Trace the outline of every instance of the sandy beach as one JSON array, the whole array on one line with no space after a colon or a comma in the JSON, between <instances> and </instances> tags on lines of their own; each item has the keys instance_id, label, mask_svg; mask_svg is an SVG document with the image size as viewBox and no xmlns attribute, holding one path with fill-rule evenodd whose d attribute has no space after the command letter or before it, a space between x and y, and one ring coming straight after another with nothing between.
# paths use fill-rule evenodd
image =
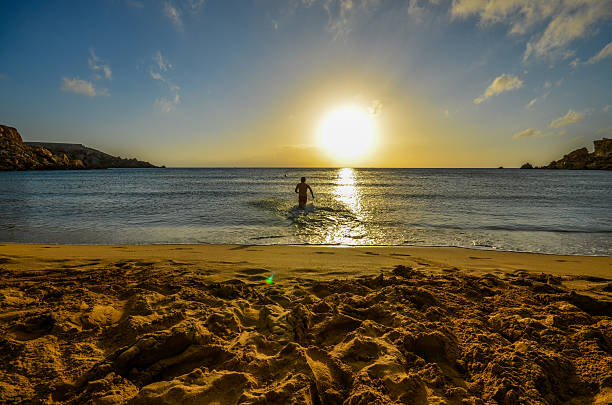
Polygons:
<instances>
[{"instance_id":1,"label":"sandy beach","mask_svg":"<svg viewBox=\"0 0 612 405\"><path fill-rule=\"evenodd\" d=\"M203 245L83 246L0 244L0 403L265 404L609 404L612 399L612 257L562 256L450 248Z\"/></svg>"}]
</instances>

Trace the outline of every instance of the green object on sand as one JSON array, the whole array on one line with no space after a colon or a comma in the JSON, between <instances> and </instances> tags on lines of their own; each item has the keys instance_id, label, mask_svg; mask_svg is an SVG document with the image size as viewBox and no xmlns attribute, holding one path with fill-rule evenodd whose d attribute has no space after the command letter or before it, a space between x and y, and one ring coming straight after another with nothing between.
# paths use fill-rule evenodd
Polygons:
<instances>
[{"instance_id":1,"label":"green object on sand","mask_svg":"<svg viewBox=\"0 0 612 405\"><path fill-rule=\"evenodd\" d=\"M272 279L273 279L274 274L272 273L269 277L265 279L265 282L269 285L273 284L274 283Z\"/></svg>"}]
</instances>

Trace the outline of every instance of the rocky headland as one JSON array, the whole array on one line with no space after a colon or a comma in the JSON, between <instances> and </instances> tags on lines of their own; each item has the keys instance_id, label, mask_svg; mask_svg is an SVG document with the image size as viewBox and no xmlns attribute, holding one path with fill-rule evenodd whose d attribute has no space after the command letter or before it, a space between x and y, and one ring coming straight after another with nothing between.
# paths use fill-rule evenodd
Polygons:
<instances>
[{"instance_id":1,"label":"rocky headland","mask_svg":"<svg viewBox=\"0 0 612 405\"><path fill-rule=\"evenodd\" d=\"M592 170L612 170L612 139L603 138L603 139L594 141L594 153L589 153L586 147L575 150L564 156L560 159L542 167L533 167L530 163L526 163L521 166L521 169L530 169L534 168L545 169L578 169L583 170L587 169Z\"/></svg>"},{"instance_id":2,"label":"rocky headland","mask_svg":"<svg viewBox=\"0 0 612 405\"><path fill-rule=\"evenodd\" d=\"M16 128L0 125L0 171L35 170L63 170L86 169L127 168L153 168L157 167L148 162L140 161L136 159L127 159L116 157L94 149L86 147L80 144L53 143L24 142Z\"/></svg>"}]
</instances>

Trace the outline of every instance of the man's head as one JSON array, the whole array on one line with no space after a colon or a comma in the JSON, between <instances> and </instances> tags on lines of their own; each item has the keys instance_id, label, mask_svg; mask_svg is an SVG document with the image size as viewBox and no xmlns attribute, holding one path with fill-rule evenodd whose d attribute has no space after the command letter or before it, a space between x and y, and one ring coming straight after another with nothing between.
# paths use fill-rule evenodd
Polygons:
<instances>
[{"instance_id":1,"label":"man's head","mask_svg":"<svg viewBox=\"0 0 612 405\"><path fill-rule=\"evenodd\" d=\"M305 177L301 177L301 181L303 184L306 180L306 178Z\"/></svg>"}]
</instances>

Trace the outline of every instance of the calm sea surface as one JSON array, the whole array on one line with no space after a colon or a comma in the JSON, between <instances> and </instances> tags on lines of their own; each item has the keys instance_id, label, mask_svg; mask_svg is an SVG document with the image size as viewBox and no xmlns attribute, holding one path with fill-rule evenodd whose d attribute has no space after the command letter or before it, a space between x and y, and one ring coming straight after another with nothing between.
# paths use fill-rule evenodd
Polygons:
<instances>
[{"instance_id":1,"label":"calm sea surface","mask_svg":"<svg viewBox=\"0 0 612 405\"><path fill-rule=\"evenodd\" d=\"M454 246L519 251L612 256L612 173L600 171L559 171L490 169L114 169L103 171L0 172L0 242L101 244L194 243L390 245ZM301 176L306 176L315 193L316 200L303 211L299 210L294 189Z\"/></svg>"}]
</instances>

